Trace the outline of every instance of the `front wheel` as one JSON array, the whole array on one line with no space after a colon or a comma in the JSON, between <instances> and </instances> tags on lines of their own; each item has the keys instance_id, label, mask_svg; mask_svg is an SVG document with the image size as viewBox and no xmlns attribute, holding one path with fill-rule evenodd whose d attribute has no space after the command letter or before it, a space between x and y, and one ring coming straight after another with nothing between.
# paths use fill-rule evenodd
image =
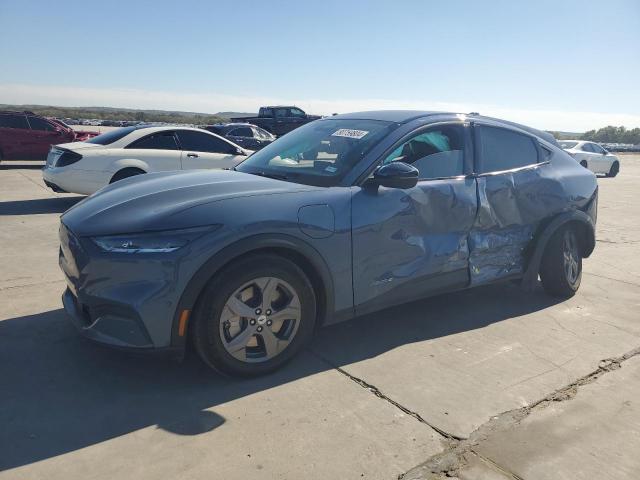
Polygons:
<instances>
[{"instance_id":1,"label":"front wheel","mask_svg":"<svg viewBox=\"0 0 640 480\"><path fill-rule=\"evenodd\" d=\"M213 368L227 374L247 377L261 375L277 369L294 356L312 335L316 319L316 301L313 287L304 272L293 262L275 255L251 255L232 264L211 280L202 293L194 313L193 339L197 350L202 359Z\"/></svg>"},{"instance_id":2,"label":"front wheel","mask_svg":"<svg viewBox=\"0 0 640 480\"><path fill-rule=\"evenodd\" d=\"M544 290L551 295L566 298L573 296L580 286L582 270L582 257L578 240L575 229L568 225L558 229L553 235L547 244L540 268L540 276Z\"/></svg>"},{"instance_id":3,"label":"front wheel","mask_svg":"<svg viewBox=\"0 0 640 480\"><path fill-rule=\"evenodd\" d=\"M619 172L619 162L615 161L612 165L607 175L609 177L616 177Z\"/></svg>"}]
</instances>

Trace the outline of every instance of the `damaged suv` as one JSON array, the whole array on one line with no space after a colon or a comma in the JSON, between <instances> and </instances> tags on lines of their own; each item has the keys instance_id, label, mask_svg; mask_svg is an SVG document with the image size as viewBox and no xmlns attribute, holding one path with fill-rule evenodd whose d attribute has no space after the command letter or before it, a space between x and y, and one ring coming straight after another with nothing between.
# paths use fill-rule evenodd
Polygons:
<instances>
[{"instance_id":1,"label":"damaged suv","mask_svg":"<svg viewBox=\"0 0 640 480\"><path fill-rule=\"evenodd\" d=\"M64 307L83 334L102 343L141 350L162 349L182 353L189 338L207 365L230 374L249 376L271 372L293 356L312 335L314 328L433 294L513 279L529 290L539 282L549 294L569 298L580 286L583 259L594 251L598 184L594 174L578 165L549 134L509 122L477 115L407 111L380 111L339 115L314 121L273 142L230 171L164 172L126 179L105 188L67 211L60 220L60 262L69 286L63 296Z\"/></svg>"}]
</instances>

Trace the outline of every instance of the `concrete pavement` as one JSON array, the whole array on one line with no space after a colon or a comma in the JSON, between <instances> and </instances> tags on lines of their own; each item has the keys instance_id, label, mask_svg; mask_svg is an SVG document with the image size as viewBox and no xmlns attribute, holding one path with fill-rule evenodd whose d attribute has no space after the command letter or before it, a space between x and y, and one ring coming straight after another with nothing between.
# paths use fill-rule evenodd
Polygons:
<instances>
[{"instance_id":1,"label":"concrete pavement","mask_svg":"<svg viewBox=\"0 0 640 480\"><path fill-rule=\"evenodd\" d=\"M640 461L629 449L640 450L637 401L640 386L636 356L622 357L640 347L640 211L637 207L637 187L640 183L640 156L625 156L617 179L600 178L598 242L594 255L585 261L582 286L576 297L561 303L538 290L528 295L512 284L498 285L428 299L323 329L308 350L277 374L247 382L225 379L209 371L192 355L181 365L164 358L141 358L95 346L78 337L60 307L59 296L65 284L57 266L57 216L81 197L55 194L43 186L39 169L4 164L0 166L0 367L4 393L0 399L0 478L111 478L117 475L144 478L342 478L437 478L446 474L467 478L589 478L619 453L617 478L640 478ZM573 392L563 402L543 400L568 388ZM611 369L603 359L617 359ZM590 380L583 385L573 385L580 379Z\"/></svg>"}]
</instances>

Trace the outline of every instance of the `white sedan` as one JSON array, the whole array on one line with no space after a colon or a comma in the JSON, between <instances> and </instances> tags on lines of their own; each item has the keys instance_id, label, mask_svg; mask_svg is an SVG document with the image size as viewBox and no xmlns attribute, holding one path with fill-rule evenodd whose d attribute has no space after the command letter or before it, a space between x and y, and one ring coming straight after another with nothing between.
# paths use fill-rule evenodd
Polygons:
<instances>
[{"instance_id":1,"label":"white sedan","mask_svg":"<svg viewBox=\"0 0 640 480\"><path fill-rule=\"evenodd\" d=\"M614 177L619 173L620 165L618 157L610 153L598 144L593 142L577 140L562 140L558 142L563 149L573 157L584 167L597 174L604 174L609 177Z\"/></svg>"},{"instance_id":2,"label":"white sedan","mask_svg":"<svg viewBox=\"0 0 640 480\"><path fill-rule=\"evenodd\" d=\"M90 195L110 183L132 176L151 172L195 169L232 168L246 158L251 152L217 135L201 129L182 127L151 127L137 126L117 129L97 136L86 141L69 143L53 146L48 155L46 165L43 170L44 183L55 191Z\"/></svg>"}]
</instances>

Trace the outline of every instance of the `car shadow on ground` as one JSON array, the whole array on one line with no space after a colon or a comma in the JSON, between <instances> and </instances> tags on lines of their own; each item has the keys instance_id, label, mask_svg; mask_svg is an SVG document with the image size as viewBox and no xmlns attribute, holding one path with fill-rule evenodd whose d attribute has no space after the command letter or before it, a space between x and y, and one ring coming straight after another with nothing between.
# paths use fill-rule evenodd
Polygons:
<instances>
[{"instance_id":1,"label":"car shadow on ground","mask_svg":"<svg viewBox=\"0 0 640 480\"><path fill-rule=\"evenodd\" d=\"M457 334L544 309L558 302L538 289L533 293L525 293L514 285L501 284L439 296L373 314L319 330L309 348L278 372L261 378L246 380L226 378L210 370L190 351L182 364L165 357L134 355L98 346L79 337L61 309L0 321L0 376L3 386L3 394L0 399L0 470L18 467L93 445L153 425L179 435L196 435L210 431L228 421L216 412L216 406L334 368L378 356L403 345ZM425 351L431 347L425 342Z\"/></svg>"},{"instance_id":2,"label":"car shadow on ground","mask_svg":"<svg viewBox=\"0 0 640 480\"><path fill-rule=\"evenodd\" d=\"M12 216L17 215L45 214L56 213L63 213L85 197L83 196L76 196L72 197L60 197L37 199L20 200L12 201L0 202L0 215Z\"/></svg>"},{"instance_id":3,"label":"car shadow on ground","mask_svg":"<svg viewBox=\"0 0 640 480\"><path fill-rule=\"evenodd\" d=\"M40 161L34 161L35 163L30 162L28 163L14 163L4 162L0 163L0 170L20 170L24 169L35 170L42 170L44 166L44 162Z\"/></svg>"}]
</instances>

